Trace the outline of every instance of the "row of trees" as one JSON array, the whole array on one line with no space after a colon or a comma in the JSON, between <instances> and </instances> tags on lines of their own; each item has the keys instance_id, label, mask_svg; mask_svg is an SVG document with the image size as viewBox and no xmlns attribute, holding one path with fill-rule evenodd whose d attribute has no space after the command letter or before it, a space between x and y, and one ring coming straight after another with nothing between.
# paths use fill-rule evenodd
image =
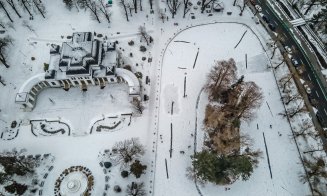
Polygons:
<instances>
[{"instance_id":1,"label":"row of trees","mask_svg":"<svg viewBox=\"0 0 327 196\"><path fill-rule=\"evenodd\" d=\"M103 16L108 23L110 23L110 18L111 14L107 8L106 5L103 0L63 0L63 1L68 9L70 10L74 8L74 7L79 10L79 9L83 9L88 10L91 12L91 16L100 23L101 23L101 17Z\"/></svg>"},{"instance_id":2,"label":"row of trees","mask_svg":"<svg viewBox=\"0 0 327 196\"><path fill-rule=\"evenodd\" d=\"M44 19L45 17L46 11L43 2L40 0L22 0L18 1L14 0L0 0L0 7L5 13L10 22L14 22L14 20L12 16L13 13L17 15L20 18L22 18L22 10L27 12L31 20L32 18L33 20L35 14L39 13Z\"/></svg>"},{"instance_id":3,"label":"row of trees","mask_svg":"<svg viewBox=\"0 0 327 196\"><path fill-rule=\"evenodd\" d=\"M253 171L253 168L257 166L258 160L261 154L261 150L253 151L251 146L252 142L248 136L240 134L240 126L241 120L249 121L253 118L255 109L261 106L263 96L259 87L253 82L243 82L244 77L237 78L237 70L235 61L232 59L216 62L208 75L208 80L205 86L210 101L206 108L204 123L206 131L208 132L209 138L205 143L208 149L197 153L192 157L193 161L193 168L189 170L189 176L196 179L201 182L209 181L218 184L229 184L241 177L243 180L247 180ZM241 146L245 151L240 153Z\"/></svg>"}]
</instances>

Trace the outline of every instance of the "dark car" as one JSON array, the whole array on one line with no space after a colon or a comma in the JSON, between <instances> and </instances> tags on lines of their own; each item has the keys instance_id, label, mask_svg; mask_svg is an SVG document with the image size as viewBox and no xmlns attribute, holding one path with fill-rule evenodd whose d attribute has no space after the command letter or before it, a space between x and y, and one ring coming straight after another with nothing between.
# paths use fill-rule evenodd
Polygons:
<instances>
[{"instance_id":1,"label":"dark car","mask_svg":"<svg viewBox=\"0 0 327 196\"><path fill-rule=\"evenodd\" d=\"M269 20L267 16L263 15L262 14L262 19L267 23L269 23Z\"/></svg>"},{"instance_id":2,"label":"dark car","mask_svg":"<svg viewBox=\"0 0 327 196\"><path fill-rule=\"evenodd\" d=\"M269 23L268 26L270 29L270 30L275 31L276 28L273 24Z\"/></svg>"},{"instance_id":3,"label":"dark car","mask_svg":"<svg viewBox=\"0 0 327 196\"><path fill-rule=\"evenodd\" d=\"M293 65L296 67L300 66L299 62L294 58L291 59Z\"/></svg>"},{"instance_id":4,"label":"dark car","mask_svg":"<svg viewBox=\"0 0 327 196\"><path fill-rule=\"evenodd\" d=\"M327 124L325 120L319 112L319 110L316 114L317 119L320 124L323 128L326 128L327 127L326 123Z\"/></svg>"}]
</instances>

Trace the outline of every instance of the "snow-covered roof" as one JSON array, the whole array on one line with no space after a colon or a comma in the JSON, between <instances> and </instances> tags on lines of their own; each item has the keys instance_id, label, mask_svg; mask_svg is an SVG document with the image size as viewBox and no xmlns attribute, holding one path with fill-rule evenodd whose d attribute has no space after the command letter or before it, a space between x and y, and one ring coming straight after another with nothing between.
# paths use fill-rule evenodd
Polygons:
<instances>
[{"instance_id":1,"label":"snow-covered roof","mask_svg":"<svg viewBox=\"0 0 327 196\"><path fill-rule=\"evenodd\" d=\"M116 71L117 76L124 78L124 79L128 84L130 88L130 90L129 94L133 95L137 95L140 94L140 84L138 79L131 71L121 68L117 68Z\"/></svg>"}]
</instances>

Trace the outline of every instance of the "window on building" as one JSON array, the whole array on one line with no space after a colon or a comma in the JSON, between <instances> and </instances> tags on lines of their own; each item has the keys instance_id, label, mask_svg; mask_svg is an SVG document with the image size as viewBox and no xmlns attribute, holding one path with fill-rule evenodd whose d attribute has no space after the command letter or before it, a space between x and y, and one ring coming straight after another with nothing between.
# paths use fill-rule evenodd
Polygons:
<instances>
[{"instance_id":1,"label":"window on building","mask_svg":"<svg viewBox=\"0 0 327 196\"><path fill-rule=\"evenodd\" d=\"M55 82L51 82L52 85L56 85L56 83Z\"/></svg>"},{"instance_id":2,"label":"window on building","mask_svg":"<svg viewBox=\"0 0 327 196\"><path fill-rule=\"evenodd\" d=\"M92 81L91 80L87 80L88 84L92 84Z\"/></svg>"},{"instance_id":3,"label":"window on building","mask_svg":"<svg viewBox=\"0 0 327 196\"><path fill-rule=\"evenodd\" d=\"M74 81L74 84L78 85L79 84L78 81Z\"/></svg>"}]
</instances>

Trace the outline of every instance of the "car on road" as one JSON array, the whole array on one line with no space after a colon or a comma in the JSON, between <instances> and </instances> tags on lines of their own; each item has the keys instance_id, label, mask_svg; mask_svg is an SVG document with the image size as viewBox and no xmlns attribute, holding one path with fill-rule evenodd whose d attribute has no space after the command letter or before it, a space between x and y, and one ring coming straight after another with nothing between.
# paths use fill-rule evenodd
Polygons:
<instances>
[{"instance_id":1,"label":"car on road","mask_svg":"<svg viewBox=\"0 0 327 196\"><path fill-rule=\"evenodd\" d=\"M267 23L269 23L269 21L268 17L261 13L259 13L259 14L263 20L264 21Z\"/></svg>"},{"instance_id":2,"label":"car on road","mask_svg":"<svg viewBox=\"0 0 327 196\"><path fill-rule=\"evenodd\" d=\"M311 90L308 84L304 84L304 87L307 93L307 94L311 94Z\"/></svg>"},{"instance_id":3,"label":"car on road","mask_svg":"<svg viewBox=\"0 0 327 196\"><path fill-rule=\"evenodd\" d=\"M276 29L276 28L273 24L269 23L268 22L268 27L269 27L271 31L275 31Z\"/></svg>"},{"instance_id":4,"label":"car on road","mask_svg":"<svg viewBox=\"0 0 327 196\"><path fill-rule=\"evenodd\" d=\"M255 9L259 12L263 11L262 10L261 6L257 5L255 5Z\"/></svg>"},{"instance_id":5,"label":"car on road","mask_svg":"<svg viewBox=\"0 0 327 196\"><path fill-rule=\"evenodd\" d=\"M291 59L293 65L296 67L300 66L299 62L294 58Z\"/></svg>"},{"instance_id":6,"label":"car on road","mask_svg":"<svg viewBox=\"0 0 327 196\"><path fill-rule=\"evenodd\" d=\"M319 111L316 113L316 115L317 119L320 124L323 128L327 128L327 127L326 123L323 117L322 116Z\"/></svg>"},{"instance_id":7,"label":"car on road","mask_svg":"<svg viewBox=\"0 0 327 196\"><path fill-rule=\"evenodd\" d=\"M285 50L290 54L292 54L292 50L289 46L285 46Z\"/></svg>"},{"instance_id":8,"label":"car on road","mask_svg":"<svg viewBox=\"0 0 327 196\"><path fill-rule=\"evenodd\" d=\"M310 94L308 94L308 97L309 101L313 107L317 107L319 103L317 99L316 99Z\"/></svg>"}]
</instances>

